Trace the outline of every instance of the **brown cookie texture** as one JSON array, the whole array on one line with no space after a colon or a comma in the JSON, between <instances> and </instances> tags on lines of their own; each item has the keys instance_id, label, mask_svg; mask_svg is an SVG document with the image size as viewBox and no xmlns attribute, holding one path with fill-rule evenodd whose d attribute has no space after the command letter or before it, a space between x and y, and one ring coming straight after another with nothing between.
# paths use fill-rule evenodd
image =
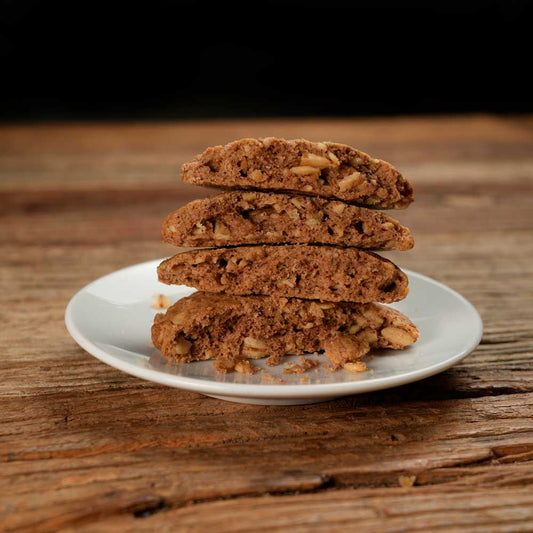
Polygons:
<instances>
[{"instance_id":1,"label":"brown cookie texture","mask_svg":"<svg viewBox=\"0 0 533 533\"><path fill-rule=\"evenodd\" d=\"M346 145L329 142L311 142L303 139L287 140L272 137L260 139L241 139L222 146L210 147L191 161L182 166L181 179L189 184L236 189L253 189L273 191L290 191L310 195L338 199L364 206L383 209L406 208L414 199L412 187L396 168L384 161L376 159L361 151Z\"/></svg>"},{"instance_id":2,"label":"brown cookie texture","mask_svg":"<svg viewBox=\"0 0 533 533\"><path fill-rule=\"evenodd\" d=\"M405 298L408 292L408 280L406 275L392 262L374 253L353 248L339 248L331 246L305 245L263 245L194 250L180 253L162 262L158 268L159 280L164 283L185 285L209 292L221 292L234 295L260 295L324 300L334 302L342 301L363 303L370 302L390 303Z\"/></svg>"},{"instance_id":3,"label":"brown cookie texture","mask_svg":"<svg viewBox=\"0 0 533 533\"><path fill-rule=\"evenodd\" d=\"M181 363L212 359L217 359L217 368L231 371L240 360L268 357L268 364L278 364L283 355L311 353L324 350L334 368L340 368L348 363L359 361L371 348L384 348L401 349L414 343L418 337L418 330L410 320L398 311L383 305L371 303L367 304L337 303L289 298L277 298L262 296L237 297L232 295L197 292L190 296L179 300L164 313L156 315L152 329L152 339L155 346L170 360Z\"/></svg>"},{"instance_id":4,"label":"brown cookie texture","mask_svg":"<svg viewBox=\"0 0 533 533\"><path fill-rule=\"evenodd\" d=\"M301 195L246 191L232 191L191 202L168 215L162 225L161 232L163 241L177 246L194 247L232 246L258 244L286 244L315 243L380 250L408 250L413 247L414 241L410 231L394 219L379 211L348 204L340 201Z\"/></svg>"}]
</instances>

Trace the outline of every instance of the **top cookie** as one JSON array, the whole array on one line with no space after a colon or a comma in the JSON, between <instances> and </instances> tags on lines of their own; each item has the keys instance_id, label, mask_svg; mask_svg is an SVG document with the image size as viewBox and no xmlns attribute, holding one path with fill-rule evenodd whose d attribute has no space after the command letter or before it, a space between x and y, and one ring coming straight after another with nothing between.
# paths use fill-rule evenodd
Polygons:
<instances>
[{"instance_id":1,"label":"top cookie","mask_svg":"<svg viewBox=\"0 0 533 533\"><path fill-rule=\"evenodd\" d=\"M259 139L241 139L223 146L210 147L191 161L183 165L181 173L182 180L190 184L237 189L255 189L284 192L288 191L329 198L334 198L359 205L383 209L405 209L413 200L413 189L407 180L389 163L373 158L363 152L342 144L327 142L316 143L303 140L287 140L275 138Z\"/></svg>"}]
</instances>

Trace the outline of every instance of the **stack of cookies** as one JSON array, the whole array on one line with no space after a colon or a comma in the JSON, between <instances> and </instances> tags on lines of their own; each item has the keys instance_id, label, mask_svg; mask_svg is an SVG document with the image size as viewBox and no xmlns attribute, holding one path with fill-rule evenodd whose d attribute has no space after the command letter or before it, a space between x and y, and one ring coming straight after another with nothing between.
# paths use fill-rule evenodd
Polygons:
<instances>
[{"instance_id":1,"label":"stack of cookies","mask_svg":"<svg viewBox=\"0 0 533 533\"><path fill-rule=\"evenodd\" d=\"M192 202L167 216L162 226L163 241L182 247L200 248L179 253L158 266L159 280L165 283L185 285L199 289L196 293L179 301L162 314L156 316L152 331L153 344L169 359L180 363L212 359L220 371L254 371L249 359L266 357L269 365L279 364L283 355L324 351L332 367L356 371L366 368L360 360L373 348L401 349L417 341L418 330L408 318L385 304L404 299L408 292L408 278L396 265L370 250L409 250L414 244L409 230L378 209L406 208L413 200L412 187L393 166L346 145L266 138L241 140L210 148L182 167L182 180L191 184L223 188L227 192Z\"/></svg>"}]
</instances>

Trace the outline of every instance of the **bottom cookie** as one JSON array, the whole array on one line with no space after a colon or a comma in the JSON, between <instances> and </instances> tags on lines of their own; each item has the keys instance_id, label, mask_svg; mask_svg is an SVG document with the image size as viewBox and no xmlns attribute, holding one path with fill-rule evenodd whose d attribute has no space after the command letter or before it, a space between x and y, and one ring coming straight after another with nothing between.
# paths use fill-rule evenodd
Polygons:
<instances>
[{"instance_id":1,"label":"bottom cookie","mask_svg":"<svg viewBox=\"0 0 533 533\"><path fill-rule=\"evenodd\" d=\"M371 348L386 348L401 349L414 343L418 337L418 329L409 319L395 309L379 304L336 303L292 298L275 298L264 296L237 296L200 292L196 292L191 296L181 299L167 310L166 314L156 315L152 329L152 341L167 359L181 363L213 359L221 372L230 371L245 360L268 357L267 364L276 366L284 355L324 351L333 368L350 367L350 363L358 362Z\"/></svg>"}]
</instances>

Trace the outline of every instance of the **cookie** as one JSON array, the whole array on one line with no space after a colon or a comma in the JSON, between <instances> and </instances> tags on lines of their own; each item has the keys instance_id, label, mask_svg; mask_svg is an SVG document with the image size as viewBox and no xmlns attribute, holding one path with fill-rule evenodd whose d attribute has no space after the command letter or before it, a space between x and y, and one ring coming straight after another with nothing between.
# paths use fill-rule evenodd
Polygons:
<instances>
[{"instance_id":1,"label":"cookie","mask_svg":"<svg viewBox=\"0 0 533 533\"><path fill-rule=\"evenodd\" d=\"M286 245L280 246L264 245L195 250L180 253L160 264L158 268L159 281L168 284L181 284L191 286L203 291L242 295L256 294L281 297L292 297L332 301L367 302L389 303L403 299L408 293L408 277L392 262L373 253L353 248L340 248L329 246L305 245Z\"/></svg>"},{"instance_id":2,"label":"cookie","mask_svg":"<svg viewBox=\"0 0 533 533\"><path fill-rule=\"evenodd\" d=\"M256 189L274 191L287 191L342 200L360 205L383 209L407 207L413 200L413 189L407 180L389 163L373 158L363 152L342 144L327 142L318 143L301 140L289 141L275 138L237 140L224 146L210 147L191 161L183 165L181 174L182 180L190 184L237 189Z\"/></svg>"},{"instance_id":3,"label":"cookie","mask_svg":"<svg viewBox=\"0 0 533 533\"><path fill-rule=\"evenodd\" d=\"M191 296L181 299L168 309L166 313L156 315L152 330L152 339L155 346L170 360L182 363L200 360L217 359L217 367L222 370L231 370L239 360L268 357L267 364L278 364L282 356L289 354L301 354L324 350L333 366L337 368L361 359L370 348L386 348L401 349L414 343L418 337L418 330L407 317L390 307L374 304L333 303L307 300L253 296L239 297L228 295L197 292Z\"/></svg>"},{"instance_id":4,"label":"cookie","mask_svg":"<svg viewBox=\"0 0 533 533\"><path fill-rule=\"evenodd\" d=\"M252 244L282 244L317 243L369 249L398 250L410 250L414 243L411 231L380 211L360 207L339 201L307 196L249 191L233 191L194 201L168 215L162 225L162 241L178 246L195 247L228 246Z\"/></svg>"}]
</instances>

